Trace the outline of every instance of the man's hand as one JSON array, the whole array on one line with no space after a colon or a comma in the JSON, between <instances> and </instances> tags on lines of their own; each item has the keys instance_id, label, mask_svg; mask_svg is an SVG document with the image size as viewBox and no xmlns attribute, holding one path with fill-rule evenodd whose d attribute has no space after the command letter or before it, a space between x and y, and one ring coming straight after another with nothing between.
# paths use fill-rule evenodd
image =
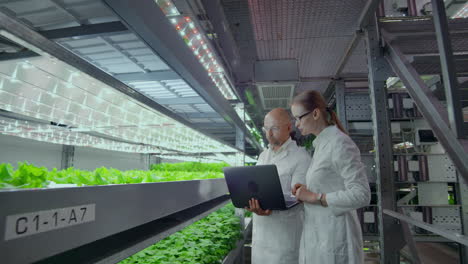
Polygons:
<instances>
[{"instance_id":1,"label":"man's hand","mask_svg":"<svg viewBox=\"0 0 468 264\"><path fill-rule=\"evenodd\" d=\"M308 190L307 189L305 185L303 185L299 187L296 189L295 187L293 191L295 191L293 194L295 193L296 198L300 201L309 203L313 204L318 202L317 198L318 196L319 195L315 193Z\"/></svg>"},{"instance_id":2,"label":"man's hand","mask_svg":"<svg viewBox=\"0 0 468 264\"><path fill-rule=\"evenodd\" d=\"M271 215L272 211L270 210L263 210L260 206L258 200L257 200L253 198L249 200L249 207L246 207L245 209L254 213L261 216L266 216Z\"/></svg>"},{"instance_id":3,"label":"man's hand","mask_svg":"<svg viewBox=\"0 0 468 264\"><path fill-rule=\"evenodd\" d=\"M292 194L295 195L296 195L297 189L298 189L302 186L306 187L306 186L300 183L296 183L293 188L292 190Z\"/></svg>"}]
</instances>

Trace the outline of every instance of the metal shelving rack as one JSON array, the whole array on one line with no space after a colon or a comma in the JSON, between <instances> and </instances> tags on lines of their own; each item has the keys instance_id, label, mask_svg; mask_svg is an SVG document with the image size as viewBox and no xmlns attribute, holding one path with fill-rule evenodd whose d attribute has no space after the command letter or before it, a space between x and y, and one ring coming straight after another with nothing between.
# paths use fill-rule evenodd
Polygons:
<instances>
[{"instance_id":1,"label":"metal shelving rack","mask_svg":"<svg viewBox=\"0 0 468 264\"><path fill-rule=\"evenodd\" d=\"M2 260L11 263L115 263L147 247L204 217L228 203L229 199L224 179L173 182L28 190L0 190L0 253ZM245 153L246 139L254 150L260 148L230 104L217 90L207 90L209 80L193 61L187 62L189 51L182 39L178 38L176 31L152 32L135 32L147 42L168 41L149 47L160 52L165 49L164 58L174 70L152 72L143 67L144 71L137 76L112 75L67 49L65 44L51 39L87 37L118 32L132 33L128 28L143 28L126 20L125 25L119 21L85 25L68 29L38 30L26 20L2 9L0 13L0 27L4 36L15 36L16 45L28 44L23 49L27 51L1 57L1 61L36 59L41 55L63 63L113 89L142 108L153 110L177 124L190 129L230 150L219 154ZM234 143L224 140L208 132L189 119L205 117L203 112L190 118L172 111L168 107L131 88L125 78L143 78L160 80L185 78L202 97L190 103L207 103L217 111L216 118L220 117L235 129L229 133L229 137L234 136ZM2 117L50 126L50 121L2 110ZM61 156L61 169L73 166L74 146L63 145ZM139 10L150 7L154 10L150 18L172 27L157 5L147 0ZM198 156L213 153L188 153L168 147L160 147L163 152L178 155L189 155ZM131 142L111 136L97 135L123 144ZM151 162L150 156L146 153L145 164L149 166ZM181 46L182 53L174 51L176 45ZM61 8L64 13L71 14L69 9ZM108 4L114 8L118 0ZM122 53L126 51L113 49Z\"/></svg>"},{"instance_id":2,"label":"metal shelving rack","mask_svg":"<svg viewBox=\"0 0 468 264\"><path fill-rule=\"evenodd\" d=\"M378 224L378 234L366 234L365 239L380 241L380 263L399 263L399 251L406 243L409 247L413 263L422 263L414 243L426 241L437 242L458 242L460 246L460 263L465 263L468 258L467 252L468 240L465 230L468 226L466 210L467 198L468 161L466 135L466 124L462 116L462 103L465 107L465 92L458 83L457 77L466 76L467 68L462 53L467 51L466 40L467 19L447 20L443 1L433 0L433 20L429 17L418 18L406 17L388 18L376 7L380 1L371 1L377 5L369 12L377 14L358 31L342 61L347 61L360 38L364 38L366 43L369 91L346 94L345 82L347 78L340 79L339 73L342 67L338 67L338 78L329 88L326 94L336 106L342 120L346 122L351 132L359 132L360 136L369 139L373 136L378 194L376 215L372 220ZM394 172L398 172L399 167L391 163L395 157L408 157L412 155L424 155L428 153L392 153L392 123L397 122L413 122L414 118L390 118L388 99L392 97L386 87L387 78L393 76L400 78L417 108L422 114L427 125L434 133L447 154L430 154L433 175L424 181L395 181ZM427 221L440 217L453 219L457 230L438 225L430 224L405 216L400 209L419 206L397 203L396 191L404 185L439 184L447 184L447 181L454 187L458 204L451 205L435 204L423 204L437 210L459 210L453 213L439 212L439 216L431 215ZM425 74L440 74L443 78L443 84L433 92L420 76ZM408 223L438 235L413 235L408 227ZM449 177L439 170L435 170L434 166L454 168ZM446 107L441 103L440 98L447 101ZM445 97L440 95L445 86ZM443 162L438 159L447 159L448 165ZM430 55L440 53L440 58Z\"/></svg>"}]
</instances>

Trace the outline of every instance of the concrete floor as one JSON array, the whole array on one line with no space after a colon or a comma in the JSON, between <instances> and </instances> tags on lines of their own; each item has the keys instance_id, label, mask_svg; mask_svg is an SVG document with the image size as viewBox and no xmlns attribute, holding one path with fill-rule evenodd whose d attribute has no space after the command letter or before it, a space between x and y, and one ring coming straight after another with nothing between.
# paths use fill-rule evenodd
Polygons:
<instances>
[{"instance_id":1,"label":"concrete floor","mask_svg":"<svg viewBox=\"0 0 468 264\"><path fill-rule=\"evenodd\" d=\"M421 263L426 264L460 264L458 250L443 243L436 243L418 242L416 244ZM244 264L251 264L251 229L246 235L246 242L244 246ZM380 264L379 258L379 254L375 252L371 253L365 253L365 264ZM411 256L411 255L407 247L406 247L401 250L402 259L406 258L403 256ZM403 260L401 263L411 263L411 262Z\"/></svg>"},{"instance_id":2,"label":"concrete floor","mask_svg":"<svg viewBox=\"0 0 468 264\"><path fill-rule=\"evenodd\" d=\"M454 249L444 244L440 243L417 243L418 252L422 263L427 264L460 264L458 252ZM365 253L365 264L380 264L379 258L379 254L373 253ZM245 264L251 264L251 248L248 244L244 248ZM402 250L402 254L409 256L411 255L406 247ZM403 261L400 263L411 263L409 262Z\"/></svg>"},{"instance_id":3,"label":"concrete floor","mask_svg":"<svg viewBox=\"0 0 468 264\"><path fill-rule=\"evenodd\" d=\"M457 249L451 247L446 244L442 243L424 243L420 242L415 244L416 245L421 262L425 264L441 264L439 263L448 264L459 264L460 262L458 251ZM410 255L409 251L407 247L402 250L402 254Z\"/></svg>"},{"instance_id":4,"label":"concrete floor","mask_svg":"<svg viewBox=\"0 0 468 264\"><path fill-rule=\"evenodd\" d=\"M457 250L451 247L446 244L440 243L424 243L420 242L415 244L416 245L420 259L422 264L460 264L459 256ZM379 257L379 253L366 253L365 258L365 264L380 264ZM399 263L411 263L411 255L408 248L404 247L401 252L402 257L402 261Z\"/></svg>"}]
</instances>

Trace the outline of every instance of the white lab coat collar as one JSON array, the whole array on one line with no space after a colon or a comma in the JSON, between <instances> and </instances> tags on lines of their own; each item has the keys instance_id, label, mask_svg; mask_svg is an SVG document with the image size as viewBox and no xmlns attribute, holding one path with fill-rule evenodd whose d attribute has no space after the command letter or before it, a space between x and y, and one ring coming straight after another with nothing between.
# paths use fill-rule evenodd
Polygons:
<instances>
[{"instance_id":1,"label":"white lab coat collar","mask_svg":"<svg viewBox=\"0 0 468 264\"><path fill-rule=\"evenodd\" d=\"M334 125L330 125L323 129L315 139L313 142L313 145L315 149L319 146L328 142L333 139L333 138L336 134L338 128Z\"/></svg>"},{"instance_id":2,"label":"white lab coat collar","mask_svg":"<svg viewBox=\"0 0 468 264\"><path fill-rule=\"evenodd\" d=\"M270 143L268 146L269 151L271 151L271 152L276 154L276 155L282 152L286 149L288 148L288 146L294 141L290 138L287 138L289 139L285 141L279 149L275 151L274 152L273 147Z\"/></svg>"},{"instance_id":3,"label":"white lab coat collar","mask_svg":"<svg viewBox=\"0 0 468 264\"><path fill-rule=\"evenodd\" d=\"M287 156L289 152L289 148L293 146L293 144L297 146L295 142L290 138L288 138L288 140L284 142L280 148L278 150L274 151L272 146L270 143L268 146L267 155L266 159L272 162L276 160L280 160Z\"/></svg>"}]
</instances>

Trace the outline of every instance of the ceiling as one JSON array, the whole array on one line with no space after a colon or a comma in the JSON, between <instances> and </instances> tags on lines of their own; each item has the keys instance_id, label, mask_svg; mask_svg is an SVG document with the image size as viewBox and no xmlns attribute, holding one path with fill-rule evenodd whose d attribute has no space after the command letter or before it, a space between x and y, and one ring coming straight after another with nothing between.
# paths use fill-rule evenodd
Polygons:
<instances>
[{"instance_id":1,"label":"ceiling","mask_svg":"<svg viewBox=\"0 0 468 264\"><path fill-rule=\"evenodd\" d=\"M299 79L296 85L294 93L296 94L306 90L315 90L324 92L332 80L342 58L358 26L359 17L367 0L347 1L334 0L324 1L258 0L222 0L225 14L241 56L241 65L235 73L240 94L250 91L256 100L255 105L247 108L259 125L263 122L263 117L266 113L255 85L255 77L253 71L255 61L282 60L297 60L299 71ZM367 70L364 43L361 42L343 70L343 74L367 76Z\"/></svg>"}]
</instances>

